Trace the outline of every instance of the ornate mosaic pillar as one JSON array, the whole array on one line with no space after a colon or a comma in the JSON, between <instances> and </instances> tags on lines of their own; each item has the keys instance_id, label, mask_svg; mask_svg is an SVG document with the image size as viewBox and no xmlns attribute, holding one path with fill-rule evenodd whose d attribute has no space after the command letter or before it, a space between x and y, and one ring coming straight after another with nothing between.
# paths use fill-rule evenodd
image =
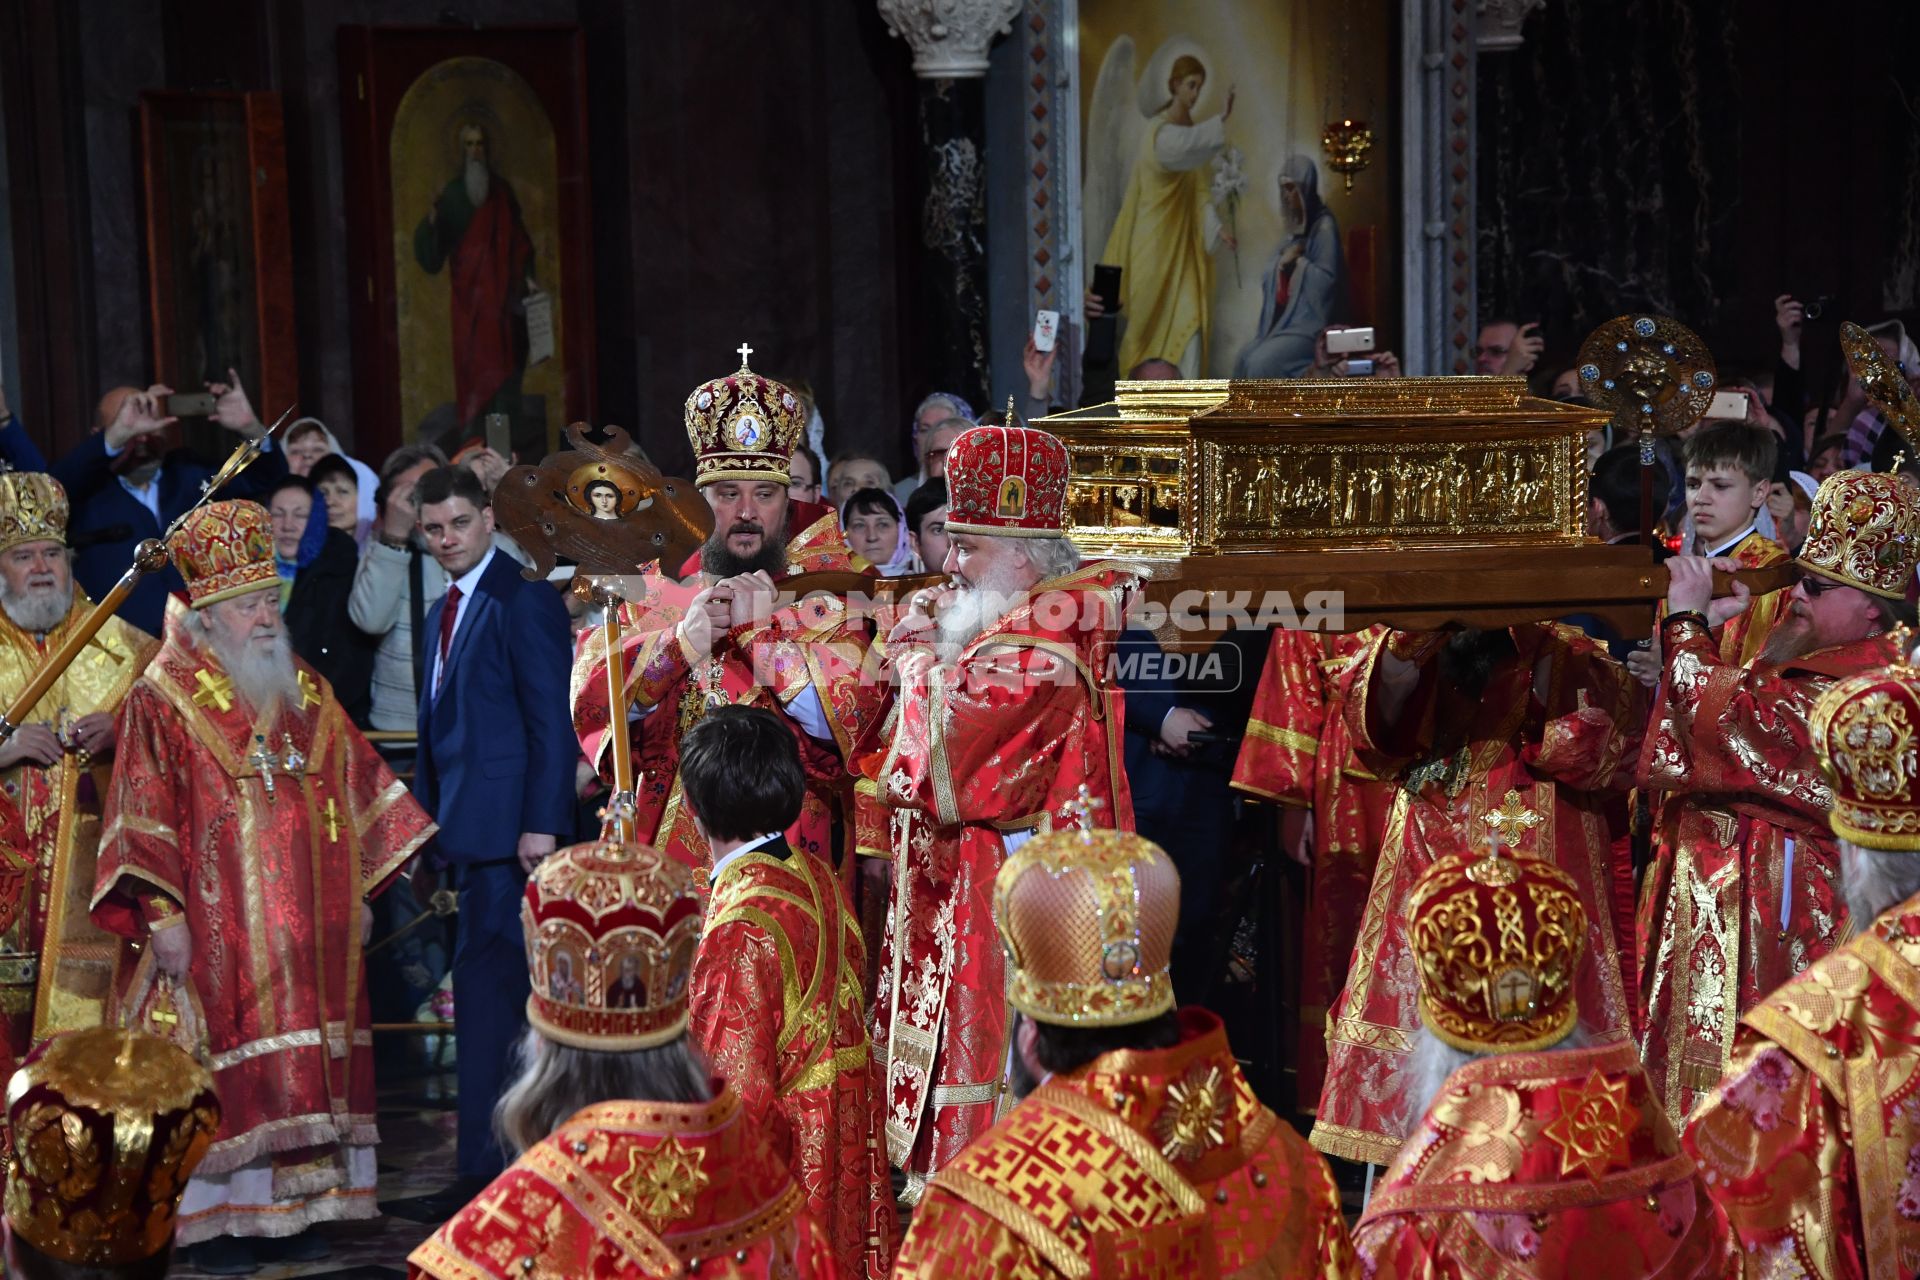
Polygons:
<instances>
[{"instance_id":1,"label":"ornate mosaic pillar","mask_svg":"<svg viewBox=\"0 0 1920 1280\"><path fill-rule=\"evenodd\" d=\"M978 409L985 409L989 382L986 328L986 261L984 79L988 65L987 52L996 35L1008 32L1021 0L876 0L891 33L906 40L914 52L913 70L920 79L919 116L923 147L921 240L923 273L930 286L930 313L923 318L930 330L928 375L934 388L959 393Z\"/></svg>"}]
</instances>

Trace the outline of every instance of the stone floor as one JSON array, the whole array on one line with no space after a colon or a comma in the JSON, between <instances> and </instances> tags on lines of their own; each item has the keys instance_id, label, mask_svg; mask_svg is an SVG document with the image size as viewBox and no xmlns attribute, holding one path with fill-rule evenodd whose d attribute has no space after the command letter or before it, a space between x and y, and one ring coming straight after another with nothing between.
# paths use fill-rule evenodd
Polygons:
<instances>
[{"instance_id":1,"label":"stone floor","mask_svg":"<svg viewBox=\"0 0 1920 1280\"><path fill-rule=\"evenodd\" d=\"M254 1280L292 1280L298 1278L333 1280L398 1280L406 1274L405 1258L439 1223L417 1222L405 1216L407 1200L443 1190L453 1178L455 1146L455 1113L452 1107L453 1077L450 1072L403 1080L382 1089L379 1116L382 1143L379 1153L379 1195L384 1215L372 1221L335 1224L319 1228L333 1246L333 1255L325 1260L300 1264L264 1262ZM178 1259L170 1274L178 1280L202 1280L203 1273L190 1266L188 1259Z\"/></svg>"}]
</instances>

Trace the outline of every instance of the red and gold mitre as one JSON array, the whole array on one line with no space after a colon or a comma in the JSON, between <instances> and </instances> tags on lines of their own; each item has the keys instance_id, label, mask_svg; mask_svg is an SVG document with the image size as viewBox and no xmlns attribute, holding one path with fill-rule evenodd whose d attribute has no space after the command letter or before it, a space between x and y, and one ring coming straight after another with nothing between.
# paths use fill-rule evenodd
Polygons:
<instances>
[{"instance_id":1,"label":"red and gold mitre","mask_svg":"<svg viewBox=\"0 0 1920 1280\"><path fill-rule=\"evenodd\" d=\"M728 480L790 484L791 459L807 424L807 409L794 390L748 369L746 359L752 348L741 347L742 365L736 373L701 384L685 403L685 426L697 456L695 482L698 487Z\"/></svg>"},{"instance_id":2,"label":"red and gold mitre","mask_svg":"<svg viewBox=\"0 0 1920 1280\"><path fill-rule=\"evenodd\" d=\"M1574 881L1548 860L1494 854L1453 853L1438 858L1416 882L1408 901L1411 944L1417 966L1420 1019L1440 1040L1462 1051L1512 1053L1540 1050L1559 1042L1577 1023L1576 978L1589 924Z\"/></svg>"},{"instance_id":3,"label":"red and gold mitre","mask_svg":"<svg viewBox=\"0 0 1920 1280\"><path fill-rule=\"evenodd\" d=\"M949 495L947 530L951 532L991 536L1057 537L1064 534L1069 455L1059 438L1034 428L1008 425L970 427L956 438L948 451L946 477Z\"/></svg>"},{"instance_id":4,"label":"red and gold mitre","mask_svg":"<svg viewBox=\"0 0 1920 1280\"><path fill-rule=\"evenodd\" d=\"M1897 475L1844 470L1827 477L1813 499L1807 538L1795 562L1806 571L1884 598L1905 599L1920 561L1920 495Z\"/></svg>"},{"instance_id":5,"label":"red and gold mitre","mask_svg":"<svg viewBox=\"0 0 1920 1280\"><path fill-rule=\"evenodd\" d=\"M56 1037L34 1052L12 1077L6 1096L14 1164L5 1189L5 1213L12 1232L58 1261L91 1266L125 1264L152 1257L170 1247L180 1195L216 1136L222 1114L209 1071L181 1049L155 1036L98 1026Z\"/></svg>"},{"instance_id":6,"label":"red and gold mitre","mask_svg":"<svg viewBox=\"0 0 1920 1280\"><path fill-rule=\"evenodd\" d=\"M602 1052L624 1052L666 1044L684 1034L689 1012L689 977L701 929L701 908L688 868L649 847L607 839L564 849L544 860L527 884L523 913L532 987L528 1005L529 1020L543 1035L562 1044Z\"/></svg>"},{"instance_id":7,"label":"red and gold mitre","mask_svg":"<svg viewBox=\"0 0 1920 1280\"><path fill-rule=\"evenodd\" d=\"M279 584L268 512L254 501L228 500L210 503L190 513L169 540L168 549L180 574L186 581L190 606L197 609L230 597Z\"/></svg>"},{"instance_id":8,"label":"red and gold mitre","mask_svg":"<svg viewBox=\"0 0 1920 1280\"><path fill-rule=\"evenodd\" d=\"M1009 1004L1041 1022L1067 1026L1107 1026L1139 1023L1176 1007L1170 976L1170 954L1179 910L1180 878L1169 856L1151 841L1132 833L1113 830L1067 829L1034 836L1007 857L994 882L994 913L1008 958L1007 996Z\"/></svg>"},{"instance_id":9,"label":"red and gold mitre","mask_svg":"<svg viewBox=\"0 0 1920 1280\"><path fill-rule=\"evenodd\" d=\"M1920 674L1904 658L1888 669L1853 676L1829 687L1816 701L1809 720L1814 748L1833 790L1830 824L1836 835L1863 848L1889 851L1920 850Z\"/></svg>"},{"instance_id":10,"label":"red and gold mitre","mask_svg":"<svg viewBox=\"0 0 1920 1280\"><path fill-rule=\"evenodd\" d=\"M69 516L69 501L62 485L50 475L34 472L0 472L0 553L27 542L52 541L64 544Z\"/></svg>"}]
</instances>

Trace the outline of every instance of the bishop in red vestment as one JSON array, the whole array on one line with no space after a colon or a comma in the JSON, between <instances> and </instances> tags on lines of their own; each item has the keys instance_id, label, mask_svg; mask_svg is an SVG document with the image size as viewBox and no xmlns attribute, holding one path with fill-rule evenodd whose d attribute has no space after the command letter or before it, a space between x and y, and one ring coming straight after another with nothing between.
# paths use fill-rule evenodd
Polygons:
<instances>
[{"instance_id":1,"label":"bishop in red vestment","mask_svg":"<svg viewBox=\"0 0 1920 1280\"><path fill-rule=\"evenodd\" d=\"M1043 1280L1048 1277L1348 1277L1354 1259L1336 1188L1324 1159L1253 1096L1214 1015L1196 1007L1175 1012L1169 960L1179 903L1179 876L1164 850L1131 833L1086 830L1042 834L1010 855L996 878L993 913L1009 958L1008 1000L1031 1022L1020 1037L1049 1078L939 1171L913 1218L895 1274L914 1280Z\"/></svg>"},{"instance_id":2,"label":"bishop in red vestment","mask_svg":"<svg viewBox=\"0 0 1920 1280\"><path fill-rule=\"evenodd\" d=\"M638 1277L721 1277L736 1280L834 1280L838 1273L827 1235L807 1212L807 1196L763 1130L762 1120L721 1077L710 1074L688 1036L690 973L701 920L701 900L687 868L658 851L609 837L549 856L529 880L523 913L532 991L523 1072L503 1096L498 1117L503 1140L519 1154L511 1166L413 1252L408 1260L411 1280L631 1280ZM639 999L613 997L622 983L638 986Z\"/></svg>"},{"instance_id":3,"label":"bishop in red vestment","mask_svg":"<svg viewBox=\"0 0 1920 1280\"><path fill-rule=\"evenodd\" d=\"M1920 759L1912 737L1920 721L1920 676L1904 653L1890 670L1867 672L1836 683L1815 702L1810 719L1812 742L1833 798L1829 818L1839 849L1839 884L1855 926L1849 938L1743 1014L1726 1075L1689 1118L1685 1139L1750 1261L1749 1274L1804 1275L1829 1280L1907 1280L1920 1274L1920 1110L1914 1095L1920 1076Z\"/></svg>"},{"instance_id":4,"label":"bishop in red vestment","mask_svg":"<svg viewBox=\"0 0 1920 1280\"><path fill-rule=\"evenodd\" d=\"M375 1103L369 1016L361 949L370 920L364 899L381 889L436 828L347 718L324 681L291 655L279 612L276 573L266 511L249 501L204 506L175 536L170 551L188 586L191 607L172 602L160 653L127 696L118 721L118 758L107 803L92 916L102 928L150 943L124 1000L124 1014L141 1028L184 1040L212 1066L224 1113L219 1133L183 1201L180 1234L186 1244L216 1236L287 1236L323 1221L374 1216Z\"/></svg>"},{"instance_id":5,"label":"bishop in red vestment","mask_svg":"<svg viewBox=\"0 0 1920 1280\"><path fill-rule=\"evenodd\" d=\"M890 1159L909 1173L908 1198L1003 1110L1008 1028L1002 955L992 944L991 891L1001 860L1029 835L1068 821L1084 791L1101 821L1131 831L1132 809L1122 764L1123 694L1106 667L1138 570L1114 561L1080 566L1078 553L1062 535L1068 457L1061 441L1036 429L1012 426L973 428L957 437L948 456L950 586L918 593L886 644L886 657L900 682L889 747L874 767L871 798L886 806L889 823L881 852L893 859L894 876L875 1007L876 1040L887 1044L886 1131Z\"/></svg>"},{"instance_id":6,"label":"bishop in red vestment","mask_svg":"<svg viewBox=\"0 0 1920 1280\"><path fill-rule=\"evenodd\" d=\"M1333 634L1284 630L1274 631L1232 777L1232 787L1287 807L1289 821L1308 823L1309 891L1301 938L1300 1033L1295 1057L1298 1097L1306 1103L1319 1099L1325 1075L1328 1009L1346 983L1395 786L1372 776L1355 756L1346 723L1341 677L1380 627L1357 633Z\"/></svg>"},{"instance_id":7,"label":"bishop in red vestment","mask_svg":"<svg viewBox=\"0 0 1920 1280\"><path fill-rule=\"evenodd\" d=\"M1884 665L1894 652L1885 630L1906 613L1904 597L1920 558L1920 497L1897 477L1849 471L1830 477L1816 495L1807 540L1797 561L1802 576L1758 661L1744 667L1726 662L1708 630L1716 615L1742 606L1745 592L1713 602L1708 568L1734 565L1684 556L1670 562L1669 613L1664 623L1667 670L1641 762L1645 785L1670 794L1641 899L1640 964L1647 1004L1644 1056L1659 1101L1678 1124L1724 1071L1740 1017L1770 992L1834 947L1847 920L1836 886L1837 851L1826 822L1832 796L1817 767L1808 720L1814 701L1836 680Z\"/></svg>"},{"instance_id":8,"label":"bishop in red vestment","mask_svg":"<svg viewBox=\"0 0 1920 1280\"><path fill-rule=\"evenodd\" d=\"M1630 1041L1583 1048L1577 976L1587 931L1579 886L1549 860L1456 852L1435 860L1404 903L1418 977L1419 1032L1404 1072L1422 1115L1370 1199L1353 1234L1363 1273L1373 1280L1408 1277L1494 1280L1579 1274L1596 1280L1731 1277L1737 1268L1726 1223L1649 1089Z\"/></svg>"},{"instance_id":9,"label":"bishop in red vestment","mask_svg":"<svg viewBox=\"0 0 1920 1280\"><path fill-rule=\"evenodd\" d=\"M788 540L790 460L806 424L806 408L794 391L746 369L698 387L685 406L686 427L698 455L695 480L715 513L715 530L700 555L700 577L691 591L673 584L652 564L643 575L645 594L621 608L626 696L621 718L631 736L641 837L704 874L709 854L685 807L677 769L681 737L713 706L745 703L777 712L790 727L808 773L808 794L800 815L787 834L790 845L834 862L833 823L838 814L849 830L854 776L848 762L878 719L886 690L867 667L867 628L836 597L818 596L774 610L777 582L793 573L854 568L833 512L806 504L819 518ZM575 727L588 758L611 778L609 713L603 632L594 628L582 638L571 681Z\"/></svg>"},{"instance_id":10,"label":"bishop in red vestment","mask_svg":"<svg viewBox=\"0 0 1920 1280\"><path fill-rule=\"evenodd\" d=\"M1521 859L1546 859L1577 884L1587 931L1578 977L1580 1015L1597 1044L1630 1041L1633 1023L1625 992L1621 927L1631 916L1630 866L1613 852L1626 826L1625 792L1646 714L1643 687L1586 636L1559 624L1535 624L1488 632L1421 633L1385 632L1369 642L1345 674L1345 712L1356 755L1370 771L1397 784L1347 984L1328 1024L1328 1073L1311 1139L1320 1150L1358 1161L1386 1164L1419 1117L1418 1101L1405 1089L1402 1066L1417 1027L1415 958L1408 942L1404 905L1414 883L1437 857L1458 850L1498 847Z\"/></svg>"},{"instance_id":11,"label":"bishop in red vestment","mask_svg":"<svg viewBox=\"0 0 1920 1280\"><path fill-rule=\"evenodd\" d=\"M832 1238L842 1276L884 1280L890 1270L896 1221L882 1129L880 1064L868 1041L863 994L865 950L858 926L827 863L787 844L783 836L803 798L805 777L790 734L771 711L730 706L710 713L683 740L682 779L697 822L715 854L711 898L692 977L691 1016L694 1038L740 1096L751 1122L790 1165L806 1193L808 1210Z\"/></svg>"}]
</instances>

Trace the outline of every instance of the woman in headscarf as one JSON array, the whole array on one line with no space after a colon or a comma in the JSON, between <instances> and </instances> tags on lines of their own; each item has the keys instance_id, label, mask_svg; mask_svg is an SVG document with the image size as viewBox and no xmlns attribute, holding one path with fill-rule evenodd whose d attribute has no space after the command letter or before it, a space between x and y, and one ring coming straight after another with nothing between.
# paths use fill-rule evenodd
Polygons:
<instances>
[{"instance_id":1,"label":"woman in headscarf","mask_svg":"<svg viewBox=\"0 0 1920 1280\"><path fill-rule=\"evenodd\" d=\"M1314 363L1316 335L1341 317L1348 304L1346 271L1338 221L1318 196L1318 169L1309 157L1295 153L1284 162L1278 178L1282 217L1287 233L1264 277L1261 318L1253 338L1241 352L1233 368L1235 378L1292 378L1302 376Z\"/></svg>"},{"instance_id":2,"label":"woman in headscarf","mask_svg":"<svg viewBox=\"0 0 1920 1280\"><path fill-rule=\"evenodd\" d=\"M351 623L348 605L359 556L349 533L329 526L325 505L307 476L289 475L282 478L266 498L277 566L281 581L281 611L292 650L329 682L342 708L357 726L367 727L371 704L371 676L377 641Z\"/></svg>"},{"instance_id":3,"label":"woman in headscarf","mask_svg":"<svg viewBox=\"0 0 1920 1280\"><path fill-rule=\"evenodd\" d=\"M374 500L380 478L370 466L346 453L336 436L318 418L304 417L295 421L286 432L283 443L288 469L293 474L307 477L318 460L332 454L344 458L353 469L358 482L358 491L356 520L360 527L370 527L378 514Z\"/></svg>"},{"instance_id":4,"label":"woman in headscarf","mask_svg":"<svg viewBox=\"0 0 1920 1280\"><path fill-rule=\"evenodd\" d=\"M881 576L899 576L912 570L912 554L900 506L890 493L881 488L866 488L847 498L841 513L842 527L850 548L856 555L875 567Z\"/></svg>"}]
</instances>

